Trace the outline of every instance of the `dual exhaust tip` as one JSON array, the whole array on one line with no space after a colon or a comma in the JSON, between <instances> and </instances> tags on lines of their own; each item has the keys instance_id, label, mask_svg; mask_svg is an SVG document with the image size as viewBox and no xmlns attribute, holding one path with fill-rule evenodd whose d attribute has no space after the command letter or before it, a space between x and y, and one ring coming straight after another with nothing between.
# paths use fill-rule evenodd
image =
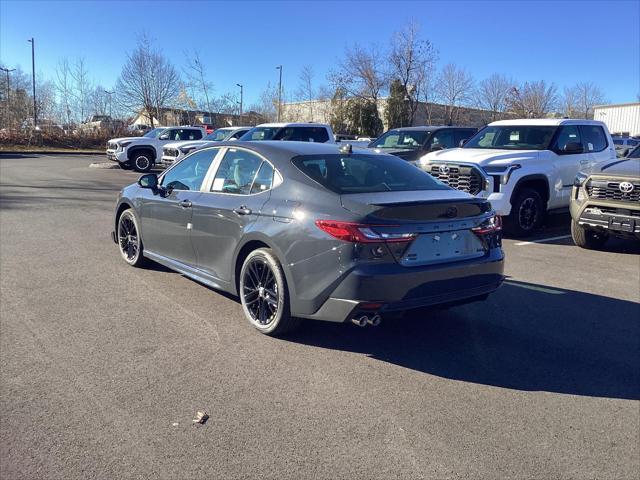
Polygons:
<instances>
[{"instance_id":1,"label":"dual exhaust tip","mask_svg":"<svg viewBox=\"0 0 640 480\"><path fill-rule=\"evenodd\" d=\"M375 326L379 326L383 318L378 314L371 315L373 316L364 315L357 317L351 319L352 323L360 327L364 327L368 325Z\"/></svg>"}]
</instances>

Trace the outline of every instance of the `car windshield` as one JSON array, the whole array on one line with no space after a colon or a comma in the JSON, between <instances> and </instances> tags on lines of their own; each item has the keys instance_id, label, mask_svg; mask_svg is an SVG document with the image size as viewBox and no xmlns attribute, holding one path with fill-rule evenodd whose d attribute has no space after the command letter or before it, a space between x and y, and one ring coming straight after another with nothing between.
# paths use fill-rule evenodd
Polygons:
<instances>
[{"instance_id":1,"label":"car windshield","mask_svg":"<svg viewBox=\"0 0 640 480\"><path fill-rule=\"evenodd\" d=\"M390 130L374 141L371 145L372 148L389 149L408 149L412 150L420 148L425 142L429 134L429 131L401 130Z\"/></svg>"},{"instance_id":2,"label":"car windshield","mask_svg":"<svg viewBox=\"0 0 640 480\"><path fill-rule=\"evenodd\" d=\"M143 137L150 138L157 138L162 132L166 130L165 128L154 128L143 135Z\"/></svg>"},{"instance_id":3,"label":"car windshield","mask_svg":"<svg viewBox=\"0 0 640 480\"><path fill-rule=\"evenodd\" d=\"M214 141L221 141L225 139L229 132L229 130L218 129L205 137L205 140Z\"/></svg>"},{"instance_id":4,"label":"car windshield","mask_svg":"<svg viewBox=\"0 0 640 480\"><path fill-rule=\"evenodd\" d=\"M243 135L240 140L246 141L267 140L271 140L282 127L254 127Z\"/></svg>"},{"instance_id":5,"label":"car windshield","mask_svg":"<svg viewBox=\"0 0 640 480\"><path fill-rule=\"evenodd\" d=\"M293 157L292 163L307 176L329 190L339 194L368 193L388 191L445 190L450 188L423 171L398 158L384 155L354 154L348 155L330 154L328 155L309 155Z\"/></svg>"},{"instance_id":6,"label":"car windshield","mask_svg":"<svg viewBox=\"0 0 640 480\"><path fill-rule=\"evenodd\" d=\"M557 127L553 126L488 126L483 129L466 142L463 148L499 149L520 150L543 150L548 149Z\"/></svg>"}]
</instances>

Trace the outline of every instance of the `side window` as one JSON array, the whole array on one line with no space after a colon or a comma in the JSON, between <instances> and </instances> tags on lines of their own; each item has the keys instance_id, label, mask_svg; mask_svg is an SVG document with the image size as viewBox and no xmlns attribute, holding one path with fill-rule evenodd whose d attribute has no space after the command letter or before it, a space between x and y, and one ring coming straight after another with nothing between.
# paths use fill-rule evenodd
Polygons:
<instances>
[{"instance_id":1,"label":"side window","mask_svg":"<svg viewBox=\"0 0 640 480\"><path fill-rule=\"evenodd\" d=\"M239 194L249 194L256 174L263 160L255 154L246 150L233 148L228 150L224 156L216 173L211 190L215 192Z\"/></svg>"},{"instance_id":2,"label":"side window","mask_svg":"<svg viewBox=\"0 0 640 480\"><path fill-rule=\"evenodd\" d=\"M247 130L238 130L238 131L233 134L232 134L230 138L238 139L239 138L246 133L247 133Z\"/></svg>"},{"instance_id":3,"label":"side window","mask_svg":"<svg viewBox=\"0 0 640 480\"><path fill-rule=\"evenodd\" d=\"M574 125L570 125L561 127L556 143L557 150L564 151L568 143L577 143L582 144L580 133L578 127Z\"/></svg>"},{"instance_id":4,"label":"side window","mask_svg":"<svg viewBox=\"0 0 640 480\"><path fill-rule=\"evenodd\" d=\"M160 135L159 139L173 141L177 132L177 130L173 129L168 129L170 130L166 130Z\"/></svg>"},{"instance_id":5,"label":"side window","mask_svg":"<svg viewBox=\"0 0 640 480\"><path fill-rule=\"evenodd\" d=\"M466 140L473 136L474 132L473 130L455 130L454 133L454 143L455 147L461 146L460 145L461 140Z\"/></svg>"},{"instance_id":6,"label":"side window","mask_svg":"<svg viewBox=\"0 0 640 480\"><path fill-rule=\"evenodd\" d=\"M175 190L199 190L210 166L219 150L219 148L213 149L203 150L190 155L180 162L174 167L167 171L162 180L162 185L166 188L172 188Z\"/></svg>"},{"instance_id":7,"label":"side window","mask_svg":"<svg viewBox=\"0 0 640 480\"><path fill-rule=\"evenodd\" d=\"M604 150L607 146L607 140L604 132L601 126L595 125L585 125L581 127L583 136L583 140L586 148L586 151L591 152L599 152Z\"/></svg>"},{"instance_id":8,"label":"side window","mask_svg":"<svg viewBox=\"0 0 640 480\"><path fill-rule=\"evenodd\" d=\"M321 127L316 127L309 129L310 130L310 138L313 139L312 141L320 143L324 143L328 141L329 140L329 136L326 129Z\"/></svg>"},{"instance_id":9,"label":"side window","mask_svg":"<svg viewBox=\"0 0 640 480\"><path fill-rule=\"evenodd\" d=\"M432 135L430 148L432 149L438 147L447 148L451 148L455 147L454 140L453 130L442 130L436 132Z\"/></svg>"},{"instance_id":10,"label":"side window","mask_svg":"<svg viewBox=\"0 0 640 480\"><path fill-rule=\"evenodd\" d=\"M254 180L253 184L250 191L251 194L258 193L269 190L272 186L273 181L274 171L273 167L267 162L263 161Z\"/></svg>"},{"instance_id":11,"label":"side window","mask_svg":"<svg viewBox=\"0 0 640 480\"><path fill-rule=\"evenodd\" d=\"M194 130L189 130L188 133L188 140L198 140L202 138L202 131L198 129Z\"/></svg>"}]
</instances>

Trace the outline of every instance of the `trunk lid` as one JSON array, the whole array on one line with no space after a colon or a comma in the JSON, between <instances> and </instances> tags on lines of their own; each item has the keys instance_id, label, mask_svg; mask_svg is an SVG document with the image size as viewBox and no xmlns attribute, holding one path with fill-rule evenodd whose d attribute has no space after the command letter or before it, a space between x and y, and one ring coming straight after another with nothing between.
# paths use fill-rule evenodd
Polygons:
<instances>
[{"instance_id":1,"label":"trunk lid","mask_svg":"<svg viewBox=\"0 0 640 480\"><path fill-rule=\"evenodd\" d=\"M473 232L472 228L477 227L489 216L490 204L486 201L457 190L431 190L433 191L388 192L342 195L341 200L344 208L363 217L363 223L371 225L374 230L382 234L414 234L414 239L408 243L388 243L388 247L398 263L406 267L460 261L483 256L487 253L488 245L482 238Z\"/></svg>"}]
</instances>

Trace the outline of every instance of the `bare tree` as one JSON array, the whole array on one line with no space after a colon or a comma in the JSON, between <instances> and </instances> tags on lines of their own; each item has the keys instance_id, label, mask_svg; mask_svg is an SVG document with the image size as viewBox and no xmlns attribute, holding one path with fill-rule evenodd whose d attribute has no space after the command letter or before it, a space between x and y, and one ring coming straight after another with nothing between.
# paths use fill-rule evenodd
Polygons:
<instances>
[{"instance_id":1,"label":"bare tree","mask_svg":"<svg viewBox=\"0 0 640 480\"><path fill-rule=\"evenodd\" d=\"M559 106L564 115L569 118L575 118L577 114L577 106L576 91L575 87L564 87L562 96L559 101Z\"/></svg>"},{"instance_id":2,"label":"bare tree","mask_svg":"<svg viewBox=\"0 0 640 480\"><path fill-rule=\"evenodd\" d=\"M544 118L555 108L558 100L556 84L548 84L543 80L540 81L526 82L520 87L513 87L507 100L510 110L518 116L524 118Z\"/></svg>"},{"instance_id":3,"label":"bare tree","mask_svg":"<svg viewBox=\"0 0 640 480\"><path fill-rule=\"evenodd\" d=\"M375 46L371 46L366 49L357 44L346 48L344 58L340 63L338 70L332 71L329 76L330 81L335 88L339 88L345 91L347 95L361 98L366 100L370 100L377 104L378 99L386 84L387 80L384 70L381 64L383 57Z\"/></svg>"},{"instance_id":4,"label":"bare tree","mask_svg":"<svg viewBox=\"0 0 640 480\"><path fill-rule=\"evenodd\" d=\"M419 24L410 21L402 30L395 32L392 38L389 55L390 77L396 79L402 84L409 110L409 125L413 124L421 95L430 82L427 76L431 74L437 58L437 52L432 43L419 37Z\"/></svg>"},{"instance_id":5,"label":"bare tree","mask_svg":"<svg viewBox=\"0 0 640 480\"><path fill-rule=\"evenodd\" d=\"M190 89L194 92L196 98L200 97L198 103L199 107L205 109L209 112L212 112L212 106L210 100L210 94L213 90L213 84L206 80L206 71L204 66L202 63L198 50L195 49L192 56L185 52L185 56L187 59L187 67L185 71Z\"/></svg>"},{"instance_id":6,"label":"bare tree","mask_svg":"<svg viewBox=\"0 0 640 480\"><path fill-rule=\"evenodd\" d=\"M146 113L152 126L154 122L153 117L160 118L160 109L178 95L180 86L179 76L173 65L160 53L153 48L149 39L145 36L139 41L135 51L127 56L127 61L123 68L116 85L119 102L131 111L143 109Z\"/></svg>"},{"instance_id":7,"label":"bare tree","mask_svg":"<svg viewBox=\"0 0 640 480\"><path fill-rule=\"evenodd\" d=\"M313 103L316 99L316 91L313 84L314 78L314 73L312 65L304 65L299 76L299 87L296 93L297 98L307 103L309 112L309 121L314 121L313 108Z\"/></svg>"},{"instance_id":8,"label":"bare tree","mask_svg":"<svg viewBox=\"0 0 640 480\"><path fill-rule=\"evenodd\" d=\"M71 124L72 118L72 111L73 97L71 73L69 64L67 59L62 59L58 64L56 68L56 79L55 83L59 99L59 106L61 109L60 116L65 119L67 125Z\"/></svg>"},{"instance_id":9,"label":"bare tree","mask_svg":"<svg viewBox=\"0 0 640 480\"><path fill-rule=\"evenodd\" d=\"M257 102L251 105L249 109L257 113L267 121L273 121L277 118L278 96L278 87L269 82L263 92L262 91ZM283 96L284 98L284 91Z\"/></svg>"},{"instance_id":10,"label":"bare tree","mask_svg":"<svg viewBox=\"0 0 640 480\"><path fill-rule=\"evenodd\" d=\"M593 119L593 107L605 102L604 94L600 88L591 82L580 82L574 88L574 93L578 111L581 118L588 119Z\"/></svg>"},{"instance_id":11,"label":"bare tree","mask_svg":"<svg viewBox=\"0 0 640 480\"><path fill-rule=\"evenodd\" d=\"M467 102L471 97L474 86L474 82L472 77L464 68L460 68L455 65L450 63L443 68L438 79L437 88L440 96L445 104L445 120L448 125L452 125L457 115L459 107Z\"/></svg>"},{"instance_id":12,"label":"bare tree","mask_svg":"<svg viewBox=\"0 0 640 480\"><path fill-rule=\"evenodd\" d=\"M101 85L98 85L94 88L93 88L89 95L88 102L89 111L94 115L111 115L109 101L109 95L105 92L105 88Z\"/></svg>"},{"instance_id":13,"label":"bare tree","mask_svg":"<svg viewBox=\"0 0 640 480\"><path fill-rule=\"evenodd\" d=\"M514 82L503 75L495 73L480 82L476 91L476 102L479 108L487 110L491 112L491 121L495 121L506 109L508 104L507 102L511 89L513 88Z\"/></svg>"},{"instance_id":14,"label":"bare tree","mask_svg":"<svg viewBox=\"0 0 640 480\"><path fill-rule=\"evenodd\" d=\"M85 59L81 57L77 59L72 70L70 70L70 74L73 81L73 85L72 90L74 99L75 99L77 119L80 122L84 122L88 120L88 107L89 97L91 90L91 83L86 65Z\"/></svg>"}]
</instances>

